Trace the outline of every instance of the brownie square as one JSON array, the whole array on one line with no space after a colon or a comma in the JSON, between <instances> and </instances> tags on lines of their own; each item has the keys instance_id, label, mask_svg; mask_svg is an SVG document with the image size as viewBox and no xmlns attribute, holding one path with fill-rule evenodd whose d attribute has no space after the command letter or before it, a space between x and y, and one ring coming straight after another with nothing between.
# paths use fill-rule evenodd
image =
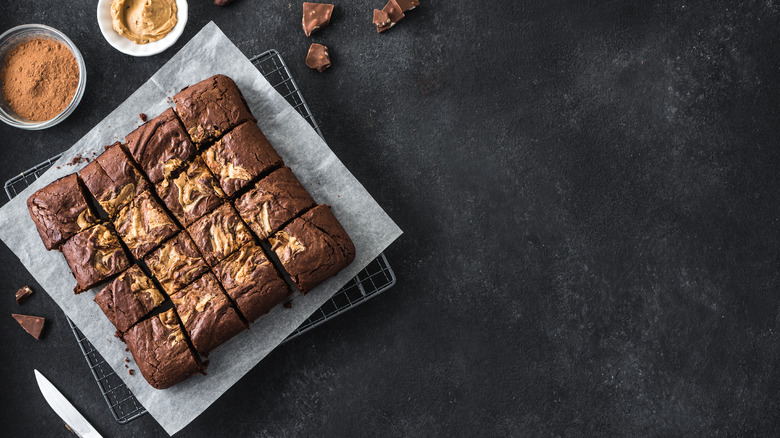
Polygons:
<instances>
[{"instance_id":1,"label":"brownie square","mask_svg":"<svg viewBox=\"0 0 780 438\"><path fill-rule=\"evenodd\" d=\"M273 249L279 258L284 268L290 275L292 280L302 293L306 293L347 266L355 259L355 249L353 243L327 205L319 205L296 219L269 239Z\"/></svg>"},{"instance_id":2,"label":"brownie square","mask_svg":"<svg viewBox=\"0 0 780 438\"><path fill-rule=\"evenodd\" d=\"M169 237L178 232L178 227L171 218L164 210L157 200L153 198L150 192L144 192L139 196L133 198L131 203L120 210L113 222L118 233L133 255L139 259L143 257Z\"/></svg>"},{"instance_id":3,"label":"brownie square","mask_svg":"<svg viewBox=\"0 0 780 438\"><path fill-rule=\"evenodd\" d=\"M141 373L150 385L158 389L165 389L181 382L195 373L203 372L204 368L196 354L187 343L183 330L172 308L165 312L137 324L128 330L123 337Z\"/></svg>"},{"instance_id":4,"label":"brownie square","mask_svg":"<svg viewBox=\"0 0 780 438\"><path fill-rule=\"evenodd\" d=\"M119 332L125 332L136 323L164 301L164 297L151 280L138 266L134 266L122 273L95 296L94 300Z\"/></svg>"},{"instance_id":5,"label":"brownie square","mask_svg":"<svg viewBox=\"0 0 780 438\"><path fill-rule=\"evenodd\" d=\"M208 273L203 276L171 297L177 312L196 350L205 356L212 350L245 329L245 325L222 290L213 274Z\"/></svg>"},{"instance_id":6,"label":"brownie square","mask_svg":"<svg viewBox=\"0 0 780 438\"><path fill-rule=\"evenodd\" d=\"M239 126L227 134L204 152L203 157L206 163L214 174L218 177L223 190L228 196L232 196L262 174L272 169L284 165L283 161L268 141L255 122L250 121Z\"/></svg>"},{"instance_id":7,"label":"brownie square","mask_svg":"<svg viewBox=\"0 0 780 438\"><path fill-rule=\"evenodd\" d=\"M147 122L128 135L125 140L128 149L132 156L146 173L151 182L156 184L182 167L185 162L195 156L197 150L171 107L157 117Z\"/></svg>"},{"instance_id":8,"label":"brownie square","mask_svg":"<svg viewBox=\"0 0 780 438\"><path fill-rule=\"evenodd\" d=\"M177 113L191 138L195 143L202 145L217 139L230 130L247 121L257 122L251 113L241 92L233 80L225 75L215 75L193 85L184 88L173 97Z\"/></svg>"},{"instance_id":9,"label":"brownie square","mask_svg":"<svg viewBox=\"0 0 780 438\"><path fill-rule=\"evenodd\" d=\"M109 228L102 224L98 224L73 236L62 247L62 251L77 282L77 286L74 290L77 294L89 289L101 282L107 280L123 271L129 266L129 262L118 238Z\"/></svg>"},{"instance_id":10,"label":"brownie square","mask_svg":"<svg viewBox=\"0 0 780 438\"><path fill-rule=\"evenodd\" d=\"M196 157L195 161L190 164L187 169L175 178L164 180L156 186L158 193L172 214L185 226L189 225L221 205L226 197L217 180L211 173L208 168L200 157Z\"/></svg>"},{"instance_id":11,"label":"brownie square","mask_svg":"<svg viewBox=\"0 0 780 438\"><path fill-rule=\"evenodd\" d=\"M262 315L267 313L275 306L281 303L290 293L290 289L268 259L261 248L253 243L249 243L229 256L214 267L214 272L228 295L236 304L239 310L248 321L252 322Z\"/></svg>"},{"instance_id":12,"label":"brownie square","mask_svg":"<svg viewBox=\"0 0 780 438\"><path fill-rule=\"evenodd\" d=\"M79 173L86 186L110 217L114 218L121 208L129 204L134 197L138 196L143 192L149 190L149 184L125 153L120 143L116 142L94 160L82 169Z\"/></svg>"},{"instance_id":13,"label":"brownie square","mask_svg":"<svg viewBox=\"0 0 780 438\"><path fill-rule=\"evenodd\" d=\"M240 215L253 231L262 239L266 239L304 211L316 205L310 194L306 190L287 166L273 172L258 182L255 187L237 199L235 203L236 208Z\"/></svg>"},{"instance_id":14,"label":"brownie square","mask_svg":"<svg viewBox=\"0 0 780 438\"><path fill-rule=\"evenodd\" d=\"M192 240L185 232L181 232L177 236L166 242L159 248L147 256L144 260L155 278L159 281L165 292L170 296L193 281L208 270L208 266L201 256Z\"/></svg>"},{"instance_id":15,"label":"brownie square","mask_svg":"<svg viewBox=\"0 0 780 438\"><path fill-rule=\"evenodd\" d=\"M187 230L209 266L213 266L226 257L253 239L249 230L231 205L227 203L198 220L187 228Z\"/></svg>"},{"instance_id":16,"label":"brownie square","mask_svg":"<svg viewBox=\"0 0 780 438\"><path fill-rule=\"evenodd\" d=\"M98 219L88 204L80 183L78 175L74 173L59 179L40 189L28 198L27 207L42 240L47 250L60 248L67 239L97 223Z\"/></svg>"}]
</instances>

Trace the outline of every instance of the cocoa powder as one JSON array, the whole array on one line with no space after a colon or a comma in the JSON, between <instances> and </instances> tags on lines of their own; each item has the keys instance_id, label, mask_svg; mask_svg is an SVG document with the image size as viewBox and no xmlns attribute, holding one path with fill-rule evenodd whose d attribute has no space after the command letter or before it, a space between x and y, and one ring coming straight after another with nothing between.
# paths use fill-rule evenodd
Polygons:
<instances>
[{"instance_id":1,"label":"cocoa powder","mask_svg":"<svg viewBox=\"0 0 780 438\"><path fill-rule=\"evenodd\" d=\"M51 119L63 111L71 101L75 94L79 79L79 68L75 57L69 49L58 41L43 38L25 41L13 48L6 56L0 76L3 97L10 108L23 118L35 121L43 121Z\"/></svg>"}]
</instances>

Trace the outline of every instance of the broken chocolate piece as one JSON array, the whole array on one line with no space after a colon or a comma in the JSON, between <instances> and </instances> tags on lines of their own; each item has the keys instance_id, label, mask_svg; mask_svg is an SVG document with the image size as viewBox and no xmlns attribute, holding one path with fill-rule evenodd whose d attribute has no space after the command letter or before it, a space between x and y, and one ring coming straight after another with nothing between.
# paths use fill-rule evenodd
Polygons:
<instances>
[{"instance_id":1,"label":"broken chocolate piece","mask_svg":"<svg viewBox=\"0 0 780 438\"><path fill-rule=\"evenodd\" d=\"M396 0L396 1L401 8L402 12L405 12L413 9L420 5L419 1L417 0Z\"/></svg>"},{"instance_id":2,"label":"broken chocolate piece","mask_svg":"<svg viewBox=\"0 0 780 438\"><path fill-rule=\"evenodd\" d=\"M15 295L16 302L20 305L24 303L31 295L33 293L32 289L28 286L24 286L17 291Z\"/></svg>"},{"instance_id":3,"label":"broken chocolate piece","mask_svg":"<svg viewBox=\"0 0 780 438\"><path fill-rule=\"evenodd\" d=\"M214 0L214 5L219 6L226 6L232 3L233 3L234 0Z\"/></svg>"},{"instance_id":4,"label":"broken chocolate piece","mask_svg":"<svg viewBox=\"0 0 780 438\"><path fill-rule=\"evenodd\" d=\"M373 11L373 24L378 28L384 28L390 25L392 22L387 12L375 9Z\"/></svg>"},{"instance_id":5,"label":"broken chocolate piece","mask_svg":"<svg viewBox=\"0 0 780 438\"><path fill-rule=\"evenodd\" d=\"M41 317L24 315L16 314L12 314L12 315L25 331L26 331L37 340L39 340L45 323L45 318Z\"/></svg>"},{"instance_id":6,"label":"broken chocolate piece","mask_svg":"<svg viewBox=\"0 0 780 438\"><path fill-rule=\"evenodd\" d=\"M313 43L310 48L306 60L306 65L311 68L322 72L331 66L328 49L326 46L317 43Z\"/></svg>"},{"instance_id":7,"label":"broken chocolate piece","mask_svg":"<svg viewBox=\"0 0 780 438\"><path fill-rule=\"evenodd\" d=\"M304 2L303 5L303 12L302 27L307 37L309 37L312 32L328 25L329 24L334 6L333 4L327 4Z\"/></svg>"},{"instance_id":8,"label":"broken chocolate piece","mask_svg":"<svg viewBox=\"0 0 780 438\"><path fill-rule=\"evenodd\" d=\"M383 12L387 13L391 21L388 25L379 27L377 29L378 33L384 32L386 30L392 27L405 16L401 7L396 0L389 0L388 2L382 10Z\"/></svg>"}]
</instances>

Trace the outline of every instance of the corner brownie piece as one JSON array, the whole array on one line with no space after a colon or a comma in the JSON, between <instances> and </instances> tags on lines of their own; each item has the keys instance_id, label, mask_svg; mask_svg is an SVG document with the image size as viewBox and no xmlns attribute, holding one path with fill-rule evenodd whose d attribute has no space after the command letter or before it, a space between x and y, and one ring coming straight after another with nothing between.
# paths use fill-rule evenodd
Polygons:
<instances>
[{"instance_id":1,"label":"corner brownie piece","mask_svg":"<svg viewBox=\"0 0 780 438\"><path fill-rule=\"evenodd\" d=\"M198 220L187 228L187 230L209 266L213 266L248 242L252 241L251 233L234 209L231 204L227 203Z\"/></svg>"},{"instance_id":2,"label":"corner brownie piece","mask_svg":"<svg viewBox=\"0 0 780 438\"><path fill-rule=\"evenodd\" d=\"M128 330L123 337L141 373L150 385L158 389L165 389L181 382L195 373L204 372L204 367L185 339L183 330L173 310L172 309L137 324Z\"/></svg>"},{"instance_id":3,"label":"corner brownie piece","mask_svg":"<svg viewBox=\"0 0 780 438\"><path fill-rule=\"evenodd\" d=\"M234 81L225 75L215 75L193 85L184 88L173 97L177 113L191 138L195 143L202 145L220 137L225 133L246 121L257 122L251 113L243 96Z\"/></svg>"},{"instance_id":4,"label":"corner brownie piece","mask_svg":"<svg viewBox=\"0 0 780 438\"><path fill-rule=\"evenodd\" d=\"M94 300L119 332L125 332L132 326L163 302L165 298L153 283L151 279L142 271L138 265L134 266L122 273L95 296Z\"/></svg>"},{"instance_id":5,"label":"corner brownie piece","mask_svg":"<svg viewBox=\"0 0 780 438\"><path fill-rule=\"evenodd\" d=\"M171 297L177 311L194 347L199 353L206 355L215 348L245 329L245 325L241 320L217 281L213 274L208 273Z\"/></svg>"},{"instance_id":6,"label":"corner brownie piece","mask_svg":"<svg viewBox=\"0 0 780 438\"><path fill-rule=\"evenodd\" d=\"M310 194L306 190L287 166L273 172L258 182L254 188L237 199L235 203L236 208L240 215L249 226L261 239L265 239L277 231L284 225L307 209L316 205Z\"/></svg>"},{"instance_id":7,"label":"corner brownie piece","mask_svg":"<svg viewBox=\"0 0 780 438\"><path fill-rule=\"evenodd\" d=\"M306 293L347 266L355 259L355 249L353 243L341 225L331 211L329 205L319 205L292 222L282 230L269 239L273 249L276 253L285 269L290 275L292 280L302 293Z\"/></svg>"},{"instance_id":8,"label":"corner brownie piece","mask_svg":"<svg viewBox=\"0 0 780 438\"><path fill-rule=\"evenodd\" d=\"M155 278L159 281L165 292L170 296L193 281L208 270L208 266L201 256L192 240L185 232L181 232L177 236L166 242L159 248L147 256L144 260Z\"/></svg>"},{"instance_id":9,"label":"corner brownie piece","mask_svg":"<svg viewBox=\"0 0 780 438\"><path fill-rule=\"evenodd\" d=\"M125 153L120 143L116 142L94 160L82 169L79 173L86 186L110 217L115 217L122 207L126 206L137 196L149 189L149 184Z\"/></svg>"},{"instance_id":10,"label":"corner brownie piece","mask_svg":"<svg viewBox=\"0 0 780 438\"><path fill-rule=\"evenodd\" d=\"M156 184L182 167L184 163L198 152L171 107L157 117L147 122L128 135L125 140L128 149L132 156L146 173L152 183Z\"/></svg>"},{"instance_id":11,"label":"corner brownie piece","mask_svg":"<svg viewBox=\"0 0 780 438\"><path fill-rule=\"evenodd\" d=\"M189 225L221 205L226 197L218 182L200 157L196 157L186 170L174 178L164 180L156 186L158 193L172 214L185 226Z\"/></svg>"},{"instance_id":12,"label":"corner brownie piece","mask_svg":"<svg viewBox=\"0 0 780 438\"><path fill-rule=\"evenodd\" d=\"M59 179L40 189L28 198L27 207L42 240L47 250L60 248L67 239L97 223L98 219L88 204L81 187L78 175L74 173Z\"/></svg>"},{"instance_id":13,"label":"corner brownie piece","mask_svg":"<svg viewBox=\"0 0 780 438\"><path fill-rule=\"evenodd\" d=\"M222 188L227 195L231 196L243 188L263 173L284 164L282 159L268 141L255 122L251 121L239 126L227 134L204 152L203 158L213 173L219 177Z\"/></svg>"},{"instance_id":14,"label":"corner brownie piece","mask_svg":"<svg viewBox=\"0 0 780 438\"><path fill-rule=\"evenodd\" d=\"M73 236L62 247L62 251L77 282L77 286L74 290L77 294L89 289L101 282L110 278L124 270L129 266L129 262L118 238L109 228L102 224L98 224Z\"/></svg>"},{"instance_id":15,"label":"corner brownie piece","mask_svg":"<svg viewBox=\"0 0 780 438\"><path fill-rule=\"evenodd\" d=\"M178 227L158 202L152 196L150 192L144 192L139 196L133 198L131 203L123 208L113 221L118 233L133 255L138 259L142 258L166 239L178 231Z\"/></svg>"},{"instance_id":16,"label":"corner brownie piece","mask_svg":"<svg viewBox=\"0 0 780 438\"><path fill-rule=\"evenodd\" d=\"M253 243L249 243L229 256L214 267L214 272L228 295L236 304L239 310L248 321L252 322L262 315L267 313L275 306L281 303L290 293L290 289L268 259L261 248Z\"/></svg>"}]
</instances>

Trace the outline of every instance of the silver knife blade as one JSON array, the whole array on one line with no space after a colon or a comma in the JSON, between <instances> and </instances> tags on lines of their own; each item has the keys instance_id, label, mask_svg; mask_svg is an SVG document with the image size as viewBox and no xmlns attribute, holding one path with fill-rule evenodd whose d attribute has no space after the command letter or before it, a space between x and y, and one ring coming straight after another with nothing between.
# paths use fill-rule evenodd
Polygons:
<instances>
[{"instance_id":1,"label":"silver knife blade","mask_svg":"<svg viewBox=\"0 0 780 438\"><path fill-rule=\"evenodd\" d=\"M50 406L79 438L103 438L93 427L60 392L57 388L36 369L34 372L38 385L45 399Z\"/></svg>"}]
</instances>

